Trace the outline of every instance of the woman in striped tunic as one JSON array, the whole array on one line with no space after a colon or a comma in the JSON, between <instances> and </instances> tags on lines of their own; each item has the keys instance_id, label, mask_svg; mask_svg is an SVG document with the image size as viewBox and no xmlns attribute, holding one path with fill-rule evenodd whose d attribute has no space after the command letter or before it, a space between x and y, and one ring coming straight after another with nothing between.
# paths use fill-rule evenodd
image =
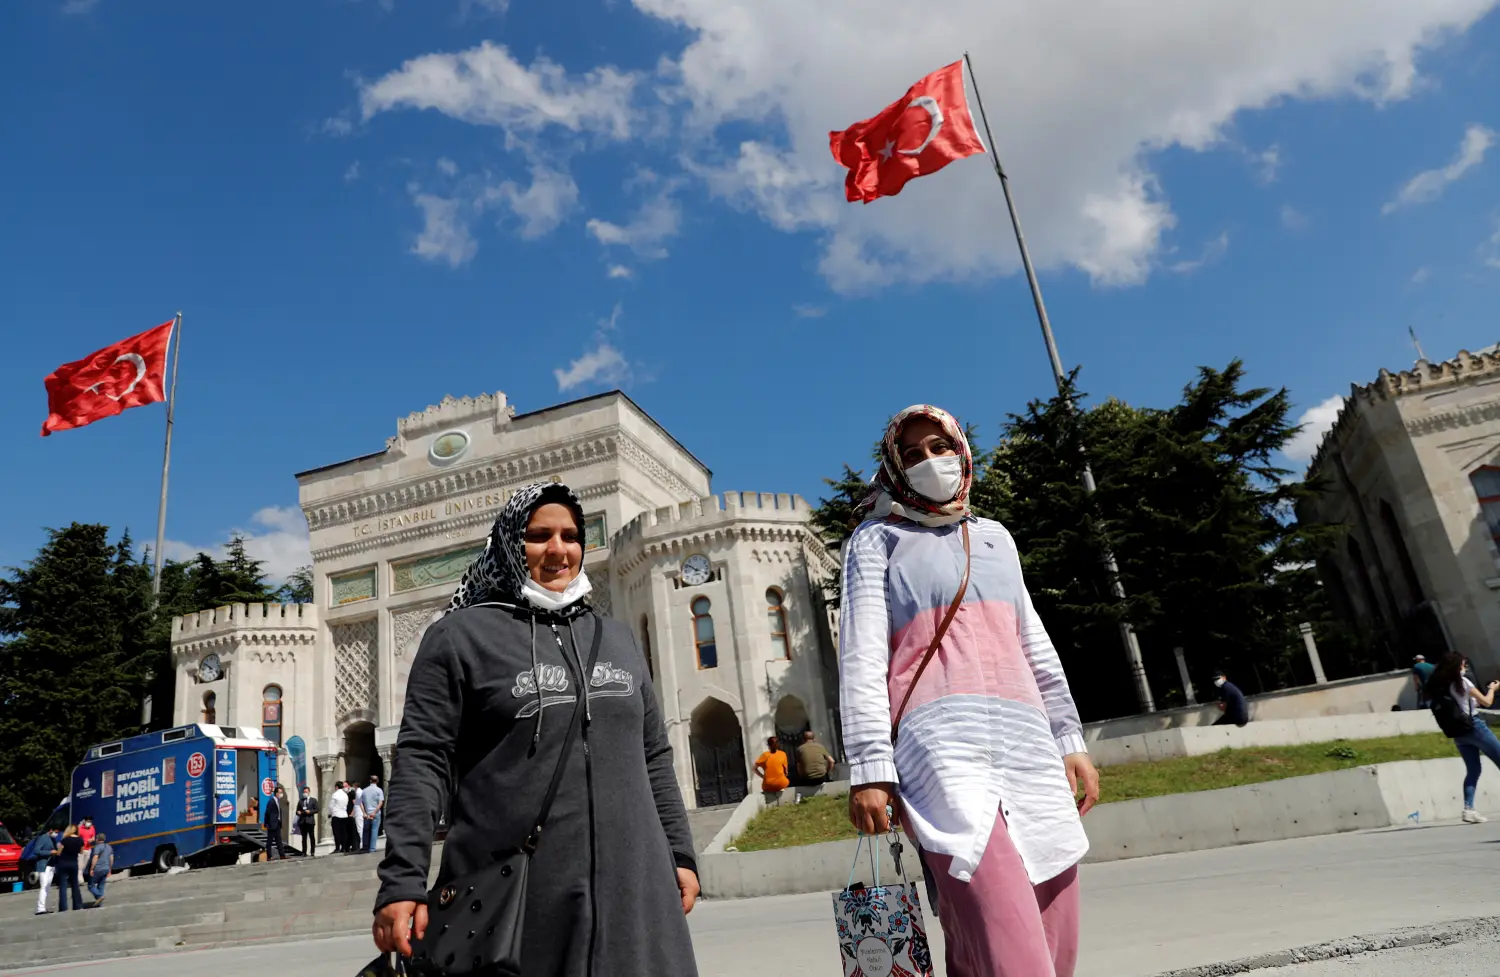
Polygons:
<instances>
[{"instance_id":1,"label":"woman in striped tunic","mask_svg":"<svg viewBox=\"0 0 1500 977\"><path fill-rule=\"evenodd\" d=\"M845 545L840 654L843 735L851 768L850 819L866 834L888 831L887 806L916 838L936 885L951 977L1072 977L1077 956L1079 894L1076 866L1088 848L1080 818L1098 799L1098 776L1086 752L1078 714L1057 656L1025 588L1016 544L1002 524L970 514L971 450L953 416L934 407L919 404L897 414L886 431L876 483L857 513L863 520ZM951 607L951 621L928 658Z\"/></svg>"}]
</instances>

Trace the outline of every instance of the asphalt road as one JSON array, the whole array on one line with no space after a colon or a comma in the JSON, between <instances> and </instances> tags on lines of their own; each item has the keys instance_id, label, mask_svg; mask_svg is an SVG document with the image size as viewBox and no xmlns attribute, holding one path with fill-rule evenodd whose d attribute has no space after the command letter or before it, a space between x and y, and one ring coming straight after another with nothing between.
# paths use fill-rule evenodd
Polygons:
<instances>
[{"instance_id":1,"label":"asphalt road","mask_svg":"<svg viewBox=\"0 0 1500 977\"><path fill-rule=\"evenodd\" d=\"M1500 823L1479 826L1441 825L1282 842L1084 866L1084 945L1078 977L1140 977L1348 937L1479 916L1500 916L1500 888L1484 883L1500 865ZM839 974L828 893L701 904L690 918L702 977L749 977L770 972L791 977ZM276 972L336 977L352 973L375 954L367 937L360 936L111 960L36 971L93 977L259 977ZM1500 977L1494 939L1389 952L1266 972L1277 977L1325 977L1332 974L1421 974L1433 977ZM934 925L935 955L940 959L940 935ZM1392 968L1364 970L1361 963Z\"/></svg>"}]
</instances>

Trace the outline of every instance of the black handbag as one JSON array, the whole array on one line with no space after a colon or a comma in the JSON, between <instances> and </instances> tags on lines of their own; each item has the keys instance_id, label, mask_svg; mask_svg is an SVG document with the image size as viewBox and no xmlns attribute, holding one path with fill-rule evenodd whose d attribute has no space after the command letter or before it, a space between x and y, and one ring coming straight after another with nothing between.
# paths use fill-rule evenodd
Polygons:
<instances>
[{"instance_id":1,"label":"black handbag","mask_svg":"<svg viewBox=\"0 0 1500 977\"><path fill-rule=\"evenodd\" d=\"M588 662L578 680L579 691L557 765L532 830L517 849L492 852L493 863L432 889L427 898L428 922L422 941L412 940L413 952L411 959L399 962L412 977L519 977L529 866L557 793L573 742L578 732L602 638L602 622L596 621Z\"/></svg>"}]
</instances>

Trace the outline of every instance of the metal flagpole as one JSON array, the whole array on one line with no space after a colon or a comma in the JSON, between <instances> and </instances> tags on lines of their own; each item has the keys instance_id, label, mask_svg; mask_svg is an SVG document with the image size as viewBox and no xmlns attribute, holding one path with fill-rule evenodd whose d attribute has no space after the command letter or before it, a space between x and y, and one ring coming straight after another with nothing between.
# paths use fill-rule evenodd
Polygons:
<instances>
[{"instance_id":1,"label":"metal flagpole","mask_svg":"<svg viewBox=\"0 0 1500 977\"><path fill-rule=\"evenodd\" d=\"M1067 395L1066 378L1037 277L1027 247L1007 177L1000 160L995 142L990 130L969 54L965 51L964 59L971 80L995 171L1000 181L1059 394ZM1128 620L1122 620L1118 626L1136 689L1138 700L1144 712L1155 712L1154 701L1144 667L1137 636ZM1110 544L1106 538L1102 556L1113 595L1122 602L1126 596L1120 577L1118 564ZM1086 493L1092 496L1096 489L1096 483L1089 463L1085 455L1082 480Z\"/></svg>"},{"instance_id":2,"label":"metal flagpole","mask_svg":"<svg viewBox=\"0 0 1500 977\"><path fill-rule=\"evenodd\" d=\"M180 341L182 314L180 310L175 316L172 339L172 370L168 395L165 441L160 494L158 520L154 558L154 572L152 585L153 603L158 598L161 585L169 471L174 418L177 369L180 358Z\"/></svg>"}]
</instances>

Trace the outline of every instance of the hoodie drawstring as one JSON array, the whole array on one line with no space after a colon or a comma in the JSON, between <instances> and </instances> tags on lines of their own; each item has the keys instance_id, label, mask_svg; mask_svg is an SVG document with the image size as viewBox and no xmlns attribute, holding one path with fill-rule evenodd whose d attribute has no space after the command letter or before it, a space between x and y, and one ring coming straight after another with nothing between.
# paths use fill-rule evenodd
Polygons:
<instances>
[{"instance_id":1,"label":"hoodie drawstring","mask_svg":"<svg viewBox=\"0 0 1500 977\"><path fill-rule=\"evenodd\" d=\"M586 666L581 657L571 619L567 623L569 638L574 658L578 665L578 670L581 677L582 693L584 700L585 713L584 720L586 725L591 723L591 708L589 698L589 692L592 676L583 674ZM596 620L595 627L600 626Z\"/></svg>"},{"instance_id":2,"label":"hoodie drawstring","mask_svg":"<svg viewBox=\"0 0 1500 977\"><path fill-rule=\"evenodd\" d=\"M536 691L537 711L532 742L529 755L535 755L539 746L542 721L544 710L544 702L541 677L539 670L538 656L536 644L536 620L534 614L530 619L530 645L533 681Z\"/></svg>"}]
</instances>

